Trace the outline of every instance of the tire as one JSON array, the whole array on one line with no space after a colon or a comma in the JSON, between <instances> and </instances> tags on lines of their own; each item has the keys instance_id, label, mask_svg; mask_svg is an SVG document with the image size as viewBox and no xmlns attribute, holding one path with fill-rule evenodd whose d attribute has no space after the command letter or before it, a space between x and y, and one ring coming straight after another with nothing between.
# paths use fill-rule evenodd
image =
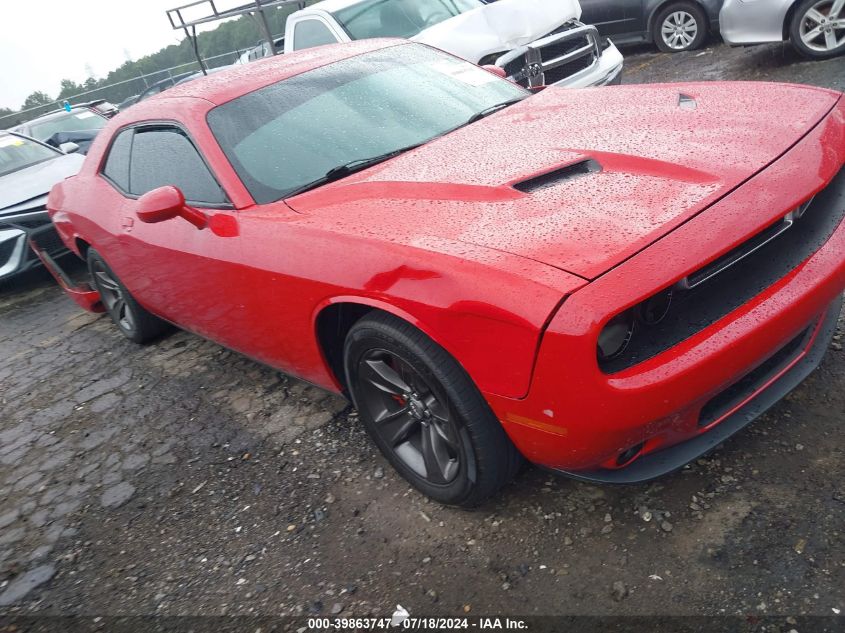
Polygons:
<instances>
[{"instance_id":1,"label":"tire","mask_svg":"<svg viewBox=\"0 0 845 633\"><path fill-rule=\"evenodd\" d=\"M658 11L653 24L653 38L656 45L662 52L673 53L695 50L702 47L707 37L708 23L705 13L699 6L691 2L672 2Z\"/></svg>"},{"instance_id":2,"label":"tire","mask_svg":"<svg viewBox=\"0 0 845 633\"><path fill-rule=\"evenodd\" d=\"M100 294L102 302L111 319L127 339L139 344L145 344L158 338L172 327L168 323L153 315L141 306L136 301L97 251L92 248L87 252L87 262L92 281L92 285Z\"/></svg>"},{"instance_id":3,"label":"tire","mask_svg":"<svg viewBox=\"0 0 845 633\"><path fill-rule=\"evenodd\" d=\"M807 58L820 60L832 58L845 53L845 22L841 28L833 28L825 21L832 19L845 20L845 7L841 8L838 16L830 16L834 4L834 0L806 0L798 5L790 22L789 31L791 43L798 53Z\"/></svg>"},{"instance_id":4,"label":"tire","mask_svg":"<svg viewBox=\"0 0 845 633\"><path fill-rule=\"evenodd\" d=\"M477 506L500 490L516 473L522 464L522 458L477 388L461 366L441 347L408 323L390 315L379 313L363 318L352 327L345 341L344 362L348 388L367 432L392 466L420 492L443 504L465 507Z\"/></svg>"}]
</instances>

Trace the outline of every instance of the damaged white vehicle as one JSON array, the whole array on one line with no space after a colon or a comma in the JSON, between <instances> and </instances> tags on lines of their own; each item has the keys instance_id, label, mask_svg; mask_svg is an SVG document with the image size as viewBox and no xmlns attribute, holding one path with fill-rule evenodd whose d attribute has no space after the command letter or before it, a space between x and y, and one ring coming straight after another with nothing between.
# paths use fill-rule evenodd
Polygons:
<instances>
[{"instance_id":1,"label":"damaged white vehicle","mask_svg":"<svg viewBox=\"0 0 845 633\"><path fill-rule=\"evenodd\" d=\"M425 43L480 65L495 65L503 69L510 79L526 87L556 84L568 87L586 87L620 83L624 58L611 41L601 37L596 28L580 23L581 8L577 0L501 0L491 5L478 0L325 0L291 14L286 23L284 48L286 52L339 42L382 37L398 37Z\"/></svg>"}]
</instances>

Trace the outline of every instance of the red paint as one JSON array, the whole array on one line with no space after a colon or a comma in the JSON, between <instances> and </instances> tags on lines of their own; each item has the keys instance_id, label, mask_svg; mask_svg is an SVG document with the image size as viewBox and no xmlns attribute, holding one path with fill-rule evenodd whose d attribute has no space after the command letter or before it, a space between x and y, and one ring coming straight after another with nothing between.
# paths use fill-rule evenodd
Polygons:
<instances>
[{"instance_id":1,"label":"red paint","mask_svg":"<svg viewBox=\"0 0 845 633\"><path fill-rule=\"evenodd\" d=\"M727 252L823 188L845 163L845 108L838 92L767 84L695 84L568 90L551 88L493 116L373 168L286 201L256 206L204 123L214 106L292 75L395 42L358 42L272 58L174 88L117 116L97 138L79 175L54 187L48 205L62 237L74 251L79 238L98 250L141 304L160 316L256 359L330 389L340 389L318 344L315 323L320 312L333 304L351 302L392 312L426 332L461 362L523 453L536 463L571 470L595 467L642 440L650 452L693 436L700 406L818 318L845 285L845 227L840 227L826 245L785 278L720 321L659 356L616 375L601 374L596 361L597 336L608 319ZM138 216L140 200L125 198L98 174L108 142L122 126L148 120L174 120L186 127L234 204L232 210L200 209L211 230L201 230L180 219L123 227L121 218ZM510 185L590 157L601 163L604 171L528 195ZM695 111L677 107L680 91L697 99Z\"/></svg>"}]
</instances>

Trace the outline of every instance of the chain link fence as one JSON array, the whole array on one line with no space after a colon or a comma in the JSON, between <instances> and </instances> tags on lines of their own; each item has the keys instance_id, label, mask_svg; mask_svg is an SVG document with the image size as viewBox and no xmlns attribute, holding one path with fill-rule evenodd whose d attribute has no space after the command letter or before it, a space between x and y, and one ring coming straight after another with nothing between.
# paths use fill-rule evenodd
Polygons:
<instances>
[{"instance_id":1,"label":"chain link fence","mask_svg":"<svg viewBox=\"0 0 845 633\"><path fill-rule=\"evenodd\" d=\"M200 72L200 67L198 61L194 60L189 62L127 80L104 86L45 104L0 117L0 129L6 129L60 108L66 99L72 105L103 99L115 104L119 104L131 96L140 94L150 86L165 79L189 72ZM238 63L240 57L245 51L238 50L203 59L208 69L215 68Z\"/></svg>"}]
</instances>

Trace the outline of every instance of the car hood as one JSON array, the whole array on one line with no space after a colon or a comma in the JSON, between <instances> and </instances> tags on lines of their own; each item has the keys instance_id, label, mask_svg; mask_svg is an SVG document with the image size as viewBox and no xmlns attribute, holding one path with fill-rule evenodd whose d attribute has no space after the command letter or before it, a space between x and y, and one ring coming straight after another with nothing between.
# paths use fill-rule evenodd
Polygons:
<instances>
[{"instance_id":1,"label":"car hood","mask_svg":"<svg viewBox=\"0 0 845 633\"><path fill-rule=\"evenodd\" d=\"M430 45L476 63L489 54L502 53L530 43L548 34L568 20L581 18L581 7L577 0L499 0L494 3L477 8L444 21L419 33L412 40Z\"/></svg>"},{"instance_id":2,"label":"car hood","mask_svg":"<svg viewBox=\"0 0 845 633\"><path fill-rule=\"evenodd\" d=\"M84 161L84 157L76 154L59 155L55 158L0 177L0 214L4 215L22 211L41 206L46 202L46 197L54 184L76 174Z\"/></svg>"},{"instance_id":3,"label":"car hood","mask_svg":"<svg viewBox=\"0 0 845 633\"><path fill-rule=\"evenodd\" d=\"M713 204L787 151L833 108L840 95L816 88L759 83L712 83L647 86L626 86L579 90L550 88L518 104L368 170L288 200L293 210L322 217L332 229L414 244L433 237L477 245L539 261L587 279L595 278Z\"/></svg>"}]
</instances>

